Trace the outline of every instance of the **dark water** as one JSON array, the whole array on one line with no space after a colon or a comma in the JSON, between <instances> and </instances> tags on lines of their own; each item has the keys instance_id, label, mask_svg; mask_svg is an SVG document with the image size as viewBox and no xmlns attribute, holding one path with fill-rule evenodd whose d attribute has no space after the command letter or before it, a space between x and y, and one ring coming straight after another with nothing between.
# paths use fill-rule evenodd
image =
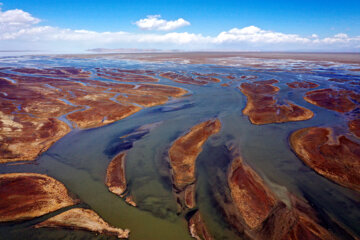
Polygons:
<instances>
[{"instance_id":1,"label":"dark water","mask_svg":"<svg viewBox=\"0 0 360 240\"><path fill-rule=\"evenodd\" d=\"M343 239L348 239L338 226L360 236L360 194L340 186L317 174L302 163L289 148L288 139L289 134L298 129L310 126L336 126L346 129L346 122L343 115L307 103L302 97L307 90L291 89L285 83L290 81L305 80L320 84L319 89L326 87L340 88L357 90L355 86L327 81L329 77L345 77L360 82L359 74L347 71L348 66L340 65L327 68L311 64L314 73L300 73L287 71L292 66L283 61L279 61L279 66L285 70L280 72L263 71L237 67L216 67L209 65L192 65L168 63L148 63L100 58L96 59L66 59L30 56L23 58L15 57L4 59L0 57L0 66L44 67L61 66L74 66L90 70L95 67L111 67L135 69L147 69L159 71L195 71L205 73L213 72L231 74L239 77L243 75L255 75L260 80L276 79L280 81L276 86L282 88L278 97L290 100L315 112L315 117L307 121L260 125L252 125L242 111L246 104L246 99L236 87L242 82L235 82L229 87L221 87L219 83L202 86L179 84L160 77L160 82L189 89L190 94L180 99L175 99L164 105L145 109L125 119L103 127L89 130L74 130L56 143L33 163L22 165L0 165L0 173L17 172L32 172L45 173L63 182L70 192L82 200L81 206L90 207L113 226L131 229L131 240L170 239L178 240L191 239L184 216L177 215L177 207L171 188L166 161L167 150L172 142L194 125L209 118L218 117L222 123L222 131L208 140L197 160L197 205L207 226L215 239L241 239L226 222L212 195L226 186L226 171L229 160L224 146L231 143L239 148L246 162L262 176L279 198L286 202L288 192L308 200L319 213L328 228ZM86 232L54 229L33 229L32 225L50 217L55 213L20 223L0 224L0 239L115 239L115 238ZM129 150L126 171L129 190L139 208L130 207L120 198L109 192L104 183L107 166L113 156L123 150ZM156 123L145 131L135 131L142 125ZM119 138L128 134L128 138ZM230 81L222 78L223 82Z\"/></svg>"}]
</instances>

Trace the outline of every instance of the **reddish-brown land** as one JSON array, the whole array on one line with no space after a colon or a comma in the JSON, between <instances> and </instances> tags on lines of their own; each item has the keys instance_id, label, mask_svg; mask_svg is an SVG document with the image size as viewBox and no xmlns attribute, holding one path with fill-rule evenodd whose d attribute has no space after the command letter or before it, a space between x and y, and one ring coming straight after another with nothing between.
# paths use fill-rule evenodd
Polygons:
<instances>
[{"instance_id":1,"label":"reddish-brown land","mask_svg":"<svg viewBox=\"0 0 360 240\"><path fill-rule=\"evenodd\" d=\"M225 202L219 202L229 223L246 236L246 239L254 239L258 240L267 239L275 240L280 239L330 239L336 239L326 229L321 226L314 211L306 201L289 194L288 196L290 205L286 205L283 201L279 200L259 175L249 166L243 161L240 155L233 153L233 159L228 171L228 184L230 191L229 197L224 196Z\"/></svg>"},{"instance_id":2,"label":"reddish-brown land","mask_svg":"<svg viewBox=\"0 0 360 240\"><path fill-rule=\"evenodd\" d=\"M217 119L213 120L209 120L201 123L191 128L189 132L176 140L171 147L169 151L170 163L172 171L172 176L174 185L177 189L182 190L187 186L195 182L195 165L196 159L202 150L202 146L210 136L219 132L221 127L221 122Z\"/></svg>"},{"instance_id":3,"label":"reddish-brown land","mask_svg":"<svg viewBox=\"0 0 360 240\"><path fill-rule=\"evenodd\" d=\"M186 207L190 209L195 207L196 205L195 192L196 194L196 187L195 183L190 185L189 185L185 188L184 193L184 202Z\"/></svg>"},{"instance_id":4,"label":"reddish-brown land","mask_svg":"<svg viewBox=\"0 0 360 240\"><path fill-rule=\"evenodd\" d=\"M235 78L237 77L230 75L229 75L225 77L228 79L233 80L237 79Z\"/></svg>"},{"instance_id":5,"label":"reddish-brown land","mask_svg":"<svg viewBox=\"0 0 360 240\"><path fill-rule=\"evenodd\" d=\"M96 74L100 77L113 80L124 82L158 82L158 79L155 78L151 76L143 75L141 74L145 74L148 72L144 71L136 70L132 70L110 69L98 69ZM154 73L151 70L150 74Z\"/></svg>"},{"instance_id":6,"label":"reddish-brown land","mask_svg":"<svg viewBox=\"0 0 360 240\"><path fill-rule=\"evenodd\" d=\"M221 127L221 122L217 119L213 119L201 123L191 128L189 132L176 140L172 145L169 151L169 157L173 186L173 192L177 200L179 211L186 209L193 209L196 205L195 192L196 188L195 181L196 181L195 170L197 157L202 150L203 145L211 135L218 133Z\"/></svg>"},{"instance_id":7,"label":"reddish-brown land","mask_svg":"<svg viewBox=\"0 0 360 240\"><path fill-rule=\"evenodd\" d=\"M77 90L73 89L72 92L75 96L69 97L69 101L76 105L91 107L85 110L72 113L67 116L67 118L77 124L78 127L82 128L99 127L125 118L142 109L140 106L133 105L132 103L140 104L145 107L149 107L164 104L169 100L169 97L179 97L188 92L180 88L157 84L141 84L136 86L129 84L106 84L100 83L92 87L88 87L85 92L81 89ZM96 89L101 87L111 87L111 91L102 91L100 92ZM116 97L116 101L110 99L116 96L116 94L123 94Z\"/></svg>"},{"instance_id":8,"label":"reddish-brown land","mask_svg":"<svg viewBox=\"0 0 360 240\"><path fill-rule=\"evenodd\" d=\"M188 92L182 88L170 86L158 84L141 84L135 91L135 88L132 92L138 93L140 96L140 93L147 94L147 95L152 94L158 96L178 97L185 95Z\"/></svg>"},{"instance_id":9,"label":"reddish-brown land","mask_svg":"<svg viewBox=\"0 0 360 240\"><path fill-rule=\"evenodd\" d=\"M292 228L280 239L285 240L306 240L310 239L317 240L333 240L338 239L325 228L320 225L316 216L316 214L309 204L302 200L298 199L293 196L290 196L291 200L292 208L292 214L294 214L296 221Z\"/></svg>"},{"instance_id":10,"label":"reddish-brown land","mask_svg":"<svg viewBox=\"0 0 360 240\"><path fill-rule=\"evenodd\" d=\"M203 221L199 211L197 211L190 219L188 223L190 233L192 237L198 240L211 240L213 239L208 230L204 222Z\"/></svg>"},{"instance_id":11,"label":"reddish-brown land","mask_svg":"<svg viewBox=\"0 0 360 240\"><path fill-rule=\"evenodd\" d=\"M93 211L89 209L78 208L74 208L48 219L45 221L35 225L35 228L47 227L66 228L84 230L94 232L99 234L103 234L115 236L120 239L128 238L130 232L128 229L122 230L124 229L116 228L111 226L106 222L97 214Z\"/></svg>"},{"instance_id":12,"label":"reddish-brown land","mask_svg":"<svg viewBox=\"0 0 360 240\"><path fill-rule=\"evenodd\" d=\"M120 95L115 99L118 101L122 102L135 103L144 107L150 107L163 104L167 102L168 101L168 97L167 96L157 95L146 95L128 94L122 94L124 95Z\"/></svg>"},{"instance_id":13,"label":"reddish-brown land","mask_svg":"<svg viewBox=\"0 0 360 240\"><path fill-rule=\"evenodd\" d=\"M21 73L30 74L34 74L46 76L63 77L81 78L85 78L90 77L91 73L87 71L83 71L82 69L71 67L59 67L55 68L48 68L44 69L32 68L23 68L13 69L12 71Z\"/></svg>"},{"instance_id":14,"label":"reddish-brown land","mask_svg":"<svg viewBox=\"0 0 360 240\"><path fill-rule=\"evenodd\" d=\"M0 163L23 160L33 160L42 152L47 150L53 143L65 135L70 131L68 125L56 118L67 112L79 109L78 107L70 106L54 97L64 98L64 94L54 89L43 87L42 78L35 78L35 79L10 75L14 82L0 78L1 91L6 93L6 96L0 96L0 154ZM39 80L38 84L31 82ZM64 81L59 79L60 84Z\"/></svg>"},{"instance_id":15,"label":"reddish-brown land","mask_svg":"<svg viewBox=\"0 0 360 240\"><path fill-rule=\"evenodd\" d=\"M341 185L360 192L360 145L344 136L339 136L335 138L333 135L332 129L328 128L312 127L298 130L290 135L290 143L292 148L302 161L312 169L321 175Z\"/></svg>"},{"instance_id":16,"label":"reddish-brown land","mask_svg":"<svg viewBox=\"0 0 360 240\"><path fill-rule=\"evenodd\" d=\"M87 106L93 106L88 109L81 111L75 112L67 115L67 119L75 123L77 127L84 129L85 128L90 128L99 127L120 120L129 116L142 109L138 106L121 104L115 104L110 101L105 102L99 101L89 101Z\"/></svg>"},{"instance_id":17,"label":"reddish-brown land","mask_svg":"<svg viewBox=\"0 0 360 240\"><path fill-rule=\"evenodd\" d=\"M173 72L163 72L165 73L161 73L160 76L171 80L175 82L187 84L201 85L205 85L209 83L216 83L220 82L220 79L215 77L211 74L207 74L193 73L195 72L191 73L196 76L195 78L189 75L182 74Z\"/></svg>"},{"instance_id":18,"label":"reddish-brown land","mask_svg":"<svg viewBox=\"0 0 360 240\"><path fill-rule=\"evenodd\" d=\"M109 191L113 193L122 197L123 197L125 190L126 192L127 185L125 171L126 152L121 152L113 158L109 165L108 164L106 179L106 184L109 189Z\"/></svg>"},{"instance_id":19,"label":"reddish-brown land","mask_svg":"<svg viewBox=\"0 0 360 240\"><path fill-rule=\"evenodd\" d=\"M270 213L275 206L276 200L273 194L265 187L263 182L261 178L248 166L243 164L242 159L239 157L233 160L229 170L228 182L231 193L232 198L246 225L253 229L259 227L264 220L268 217Z\"/></svg>"},{"instance_id":20,"label":"reddish-brown land","mask_svg":"<svg viewBox=\"0 0 360 240\"><path fill-rule=\"evenodd\" d=\"M202 85L204 85L208 83L208 81L204 80L199 80L192 78L194 77L188 76L187 76L173 72L164 72L166 73L161 73L160 76L171 80L175 82L187 84Z\"/></svg>"},{"instance_id":21,"label":"reddish-brown land","mask_svg":"<svg viewBox=\"0 0 360 240\"><path fill-rule=\"evenodd\" d=\"M307 81L303 81L299 82L300 81L294 81L296 82L286 83L289 87L294 88L315 88L319 86L318 84Z\"/></svg>"},{"instance_id":22,"label":"reddish-brown land","mask_svg":"<svg viewBox=\"0 0 360 240\"><path fill-rule=\"evenodd\" d=\"M199 76L195 78L197 81L204 81L217 83L220 82L220 79L214 77L206 76Z\"/></svg>"},{"instance_id":23,"label":"reddish-brown land","mask_svg":"<svg viewBox=\"0 0 360 240\"><path fill-rule=\"evenodd\" d=\"M204 80L204 81L216 83L220 82L222 81L218 78L217 77L221 75L214 73L202 74L204 73L191 72L191 74L192 74L198 77L194 78L197 80Z\"/></svg>"},{"instance_id":24,"label":"reddish-brown land","mask_svg":"<svg viewBox=\"0 0 360 240\"><path fill-rule=\"evenodd\" d=\"M0 138L1 142L0 147L0 163L29 160L33 160L41 153L45 151L55 142L70 132L70 128L63 122L54 118L36 118L26 115L13 115L0 112L0 116L1 120L0 125Z\"/></svg>"},{"instance_id":25,"label":"reddish-brown land","mask_svg":"<svg viewBox=\"0 0 360 240\"><path fill-rule=\"evenodd\" d=\"M151 70L134 69L117 69L118 72L125 73L140 74L144 74L154 76L156 75L156 72Z\"/></svg>"},{"instance_id":26,"label":"reddish-brown land","mask_svg":"<svg viewBox=\"0 0 360 240\"><path fill-rule=\"evenodd\" d=\"M72 129L58 117L65 117L72 122L72 127L86 128L99 127L122 119L140 110L144 107L149 107L166 103L170 97L181 97L188 92L181 88L157 84L124 84L91 80L90 73L76 68L31 69L23 68L19 69L12 69L14 73L0 72L0 83L2 95L0 95L0 163L24 160L34 160L41 153L45 151L55 142L67 134ZM129 70L124 70L126 74L140 73L140 70L133 73ZM26 73L26 75L18 75L17 72Z\"/></svg>"},{"instance_id":27,"label":"reddish-brown land","mask_svg":"<svg viewBox=\"0 0 360 240\"><path fill-rule=\"evenodd\" d=\"M12 173L8 174L0 174L0 222L17 221L38 217L65 207L76 204L76 201L69 196L67 190L63 184L56 180L46 175L34 173Z\"/></svg>"},{"instance_id":28,"label":"reddish-brown land","mask_svg":"<svg viewBox=\"0 0 360 240\"><path fill-rule=\"evenodd\" d=\"M348 90L341 90L325 89L316 90L307 92L304 98L307 102L311 103L317 106L342 113L351 111L351 110L355 109L356 105L352 100L352 99L356 100L360 100L360 95Z\"/></svg>"},{"instance_id":29,"label":"reddish-brown land","mask_svg":"<svg viewBox=\"0 0 360 240\"><path fill-rule=\"evenodd\" d=\"M285 102L288 104L279 104L275 97L279 89L278 87L271 85L279 82L273 79L271 80L261 81L257 81L250 83L242 83L240 88L242 93L247 97L247 104L243 111L245 115L249 116L250 121L254 124L260 124L279 123L293 121L298 121L307 120L313 117L313 112L306 108L302 107L290 102Z\"/></svg>"},{"instance_id":30,"label":"reddish-brown land","mask_svg":"<svg viewBox=\"0 0 360 240\"><path fill-rule=\"evenodd\" d=\"M351 120L348 124L350 131L356 135L358 137L360 137L360 119L354 119L356 120Z\"/></svg>"},{"instance_id":31,"label":"reddish-brown land","mask_svg":"<svg viewBox=\"0 0 360 240\"><path fill-rule=\"evenodd\" d=\"M360 94L353 91L347 90L322 89L321 89L319 90L311 91L306 93L304 97L305 100L317 106L325 108L334 111L342 113L347 113L352 111L359 107L360 98ZM360 137L360 121L357 114L348 116L349 120L348 125L349 129L352 133L358 137Z\"/></svg>"}]
</instances>

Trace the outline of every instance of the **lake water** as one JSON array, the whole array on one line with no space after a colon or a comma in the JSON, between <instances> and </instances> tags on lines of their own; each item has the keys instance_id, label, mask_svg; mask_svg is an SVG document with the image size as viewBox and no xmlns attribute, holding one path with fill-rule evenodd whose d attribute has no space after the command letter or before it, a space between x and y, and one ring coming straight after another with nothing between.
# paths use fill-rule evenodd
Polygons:
<instances>
[{"instance_id":1,"label":"lake water","mask_svg":"<svg viewBox=\"0 0 360 240\"><path fill-rule=\"evenodd\" d=\"M183 98L171 100L167 104L144 109L127 118L100 128L85 130L75 129L56 143L35 161L25 165L16 165L4 164L0 165L0 173L19 172L34 172L47 174L63 182L70 192L82 200L81 206L89 207L95 211L111 225L131 230L130 240L154 240L165 239L180 240L191 239L184 215L178 215L165 160L171 143L197 123L216 117L221 120L222 126L220 133L209 138L197 160L197 180L196 191L197 206L210 232L215 239L243 239L226 222L214 199L214 195L219 188L226 187L226 169L229 162L224 146L231 143L238 147L245 161L258 173L262 176L280 199L288 191L297 196L307 199L318 212L328 228L343 239L348 239L337 226L339 225L360 237L360 194L340 186L319 175L303 164L290 149L288 139L290 133L301 128L313 126L335 126L345 129L347 122L343 115L313 105L302 99L307 90L291 89L284 83L297 80L311 81L320 85L319 89L327 87L358 90L356 86L326 81L330 77L348 78L360 82L360 74L348 71L346 64L326 67L308 63L313 72L288 71L292 66L282 59L277 66L284 70L275 72L247 67L226 67L210 65L180 64L168 62L160 63L151 63L101 58L84 59L31 56L21 57L12 57L0 58L0 67L47 67L72 66L92 71L94 67L112 67L124 69L142 69L159 71L175 71L228 74L239 77L243 75L255 75L260 80L276 79L281 82L273 85L282 88L278 97L290 100L313 111L316 115L311 119L306 121L261 125L253 125L242 112L246 104L246 98L237 87L243 81L235 82L229 87L221 87L219 82L203 86L180 84L158 76L160 83L186 88L190 93ZM0 224L0 239L115 239L115 238L86 232L56 229L33 229L32 225L54 215L53 213L48 215L25 222ZM129 141L132 146L128 151L126 170L128 188L138 206L137 208L127 205L124 200L109 192L104 182L108 164L115 155L124 149L129 148ZM119 138L130 133L143 125L158 122L150 131L123 141ZM217 182L215 176L220 176L224 182ZM230 80L221 76L222 82L229 82ZM359 139L351 137L359 143Z\"/></svg>"}]
</instances>

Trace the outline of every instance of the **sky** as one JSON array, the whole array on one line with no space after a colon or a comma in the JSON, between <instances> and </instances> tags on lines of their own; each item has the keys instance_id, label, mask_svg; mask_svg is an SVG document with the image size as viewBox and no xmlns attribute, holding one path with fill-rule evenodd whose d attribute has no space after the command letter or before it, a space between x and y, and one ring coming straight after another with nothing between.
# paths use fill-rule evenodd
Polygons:
<instances>
[{"instance_id":1,"label":"sky","mask_svg":"<svg viewBox=\"0 0 360 240\"><path fill-rule=\"evenodd\" d=\"M197 0L149 0L101 0L0 0L0 51L23 50L79 52L94 48L128 48L195 51L200 50L253 51L301 51L360 52L360 1L308 0L277 1L251 0L246 1L240 0L233 1Z\"/></svg>"}]
</instances>

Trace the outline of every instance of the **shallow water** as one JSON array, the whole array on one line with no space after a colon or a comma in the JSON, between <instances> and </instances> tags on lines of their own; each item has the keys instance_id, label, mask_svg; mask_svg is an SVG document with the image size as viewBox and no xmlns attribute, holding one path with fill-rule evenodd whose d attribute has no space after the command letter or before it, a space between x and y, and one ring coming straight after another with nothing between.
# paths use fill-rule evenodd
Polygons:
<instances>
[{"instance_id":1,"label":"shallow water","mask_svg":"<svg viewBox=\"0 0 360 240\"><path fill-rule=\"evenodd\" d=\"M43 67L62 66L73 66L91 70L95 67L111 67L135 69L146 69L158 71L194 71L206 73L212 72L236 75L255 75L260 80L276 79L281 82L274 85L280 87L279 98L290 100L313 111L316 115L308 121L261 125L252 125L242 111L246 104L246 97L236 88L242 81L233 83L230 87L221 87L219 83L202 86L179 84L158 76L160 83L187 88L191 93L180 99L175 99L164 105L144 109L127 118L103 127L87 130L75 129L56 143L33 163L21 165L0 164L0 173L17 172L32 172L45 173L63 182L70 192L82 200L82 204L91 208L113 226L130 229L132 240L173 239L191 239L184 216L177 214L176 202L172 192L166 160L167 152L172 142L197 123L217 116L222 122L222 131L208 140L197 160L197 205L209 230L215 239L241 239L226 222L212 195L226 182L225 173L229 162L224 146L231 143L238 147L245 161L263 177L278 197L286 201L286 192L306 198L317 211L328 228L343 239L347 239L338 225L360 236L360 194L340 186L317 174L302 163L291 150L288 143L289 134L298 129L311 126L347 126L343 115L307 103L302 97L307 90L291 89L284 83L295 80L305 80L321 84L318 88L333 87L356 90L356 86L326 81L330 77L350 78L355 81L360 81L360 74L346 71L346 65L327 67L311 65L313 73L303 73L288 71L290 67L282 62L284 71L276 72L246 68L225 67L209 65L193 65L169 63L147 63L109 59L66 59L46 57L31 57L19 58L13 57L13 62L0 61L1 66ZM32 229L32 225L54 215L50 214L43 217L21 223L0 224L0 239L114 239L116 238L79 231L52 229ZM130 207L120 198L109 192L104 182L108 164L115 154L128 149L126 172L129 190L139 208ZM123 140L119 138L148 123L158 123L154 128ZM215 176L222 178L221 182L216 182ZM221 77L223 82L231 81Z\"/></svg>"}]
</instances>

